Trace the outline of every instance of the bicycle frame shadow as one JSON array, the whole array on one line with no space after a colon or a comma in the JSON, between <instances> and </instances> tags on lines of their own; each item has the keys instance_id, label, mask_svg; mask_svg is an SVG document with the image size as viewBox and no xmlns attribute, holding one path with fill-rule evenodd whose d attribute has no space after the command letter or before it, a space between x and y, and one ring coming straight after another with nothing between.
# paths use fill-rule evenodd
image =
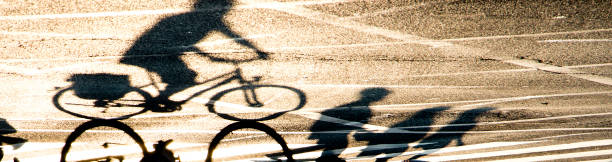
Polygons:
<instances>
[{"instance_id":1,"label":"bicycle frame shadow","mask_svg":"<svg viewBox=\"0 0 612 162\"><path fill-rule=\"evenodd\" d=\"M207 106L209 111L218 115L223 118L236 121L245 120L254 120L259 121L272 119L280 116L287 112L297 110L301 108L306 104L307 98L304 92L298 89L289 86L268 84L258 84L262 77L255 77L251 80L247 80L243 75L240 68L236 68L236 70L211 78L202 82L197 83L197 85L210 83L217 80L220 80L215 84L193 93L184 99L179 101L161 102L141 88L148 86L152 86L159 90L159 88L152 79L152 84L138 87L132 86L127 75L118 75L105 73L89 74L73 74L68 80L73 84L67 88L60 90L53 98L53 104L60 110L75 116L88 119L108 119L110 118L100 118L87 114L72 111L67 107L78 106L103 109L100 113L106 113L106 109L110 107L122 108L126 109L129 107L142 107L142 110L133 111L115 118L110 119L126 119L136 115L144 113L149 110L155 112L173 112L181 109L181 106L191 100L207 92L235 81L239 82L240 86L223 90L212 96L204 106ZM229 93L239 91L243 93L244 104L238 108L251 108L263 110L268 110L264 107L266 103L256 91L262 91L274 93L272 90L283 90L298 98L295 104L284 110L279 110L267 116L253 119L243 119L224 112L216 106L219 103L223 104L224 97ZM69 91L73 91L73 95L82 100L87 104L62 102L62 98ZM134 93L139 99L122 98L128 93ZM116 101L137 102L132 104L126 104L118 103ZM166 104L171 104L178 108L170 107L166 107ZM238 104L232 104L235 108Z\"/></svg>"}]
</instances>

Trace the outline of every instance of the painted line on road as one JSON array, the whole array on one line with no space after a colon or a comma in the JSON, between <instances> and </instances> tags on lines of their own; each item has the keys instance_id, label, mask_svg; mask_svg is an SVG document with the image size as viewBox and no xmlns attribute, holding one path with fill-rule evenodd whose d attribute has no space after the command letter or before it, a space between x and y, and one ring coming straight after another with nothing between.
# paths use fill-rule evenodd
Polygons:
<instances>
[{"instance_id":1,"label":"painted line on road","mask_svg":"<svg viewBox=\"0 0 612 162\"><path fill-rule=\"evenodd\" d=\"M421 143L423 144L415 143L402 143L398 144L382 144L365 146L351 147L345 149L341 149L331 150L328 152L337 155L345 155L358 153L366 151L373 151L389 149L398 148L402 148L413 147L418 145L422 145L433 144L431 143ZM315 159L321 156L322 151L311 151L313 152L298 153L293 156L295 160L306 159ZM258 159L248 159L253 161L258 160L271 160L268 158L262 158Z\"/></svg>"},{"instance_id":2,"label":"painted line on road","mask_svg":"<svg viewBox=\"0 0 612 162\"><path fill-rule=\"evenodd\" d=\"M607 155L612 155L612 148L607 150L587 151L571 153L560 154L550 155L537 156L520 158L507 159L503 160L497 160L491 162L507 162L528 161L548 161L564 159L572 159L586 157L600 156Z\"/></svg>"},{"instance_id":3,"label":"painted line on road","mask_svg":"<svg viewBox=\"0 0 612 162\"><path fill-rule=\"evenodd\" d=\"M580 43L587 42L612 42L612 39L559 39L555 40L541 40L536 42L541 43L572 43L576 42Z\"/></svg>"},{"instance_id":4,"label":"painted line on road","mask_svg":"<svg viewBox=\"0 0 612 162\"><path fill-rule=\"evenodd\" d=\"M576 136L589 135L594 133L578 133L576 134L569 134L563 135L551 136L536 138L532 139L535 140L543 140L557 138L569 137L574 136Z\"/></svg>"},{"instance_id":5,"label":"painted line on road","mask_svg":"<svg viewBox=\"0 0 612 162\"><path fill-rule=\"evenodd\" d=\"M374 87L389 88L410 88L415 89L419 88L424 89L436 89L440 88L451 89L471 89L486 88L490 88L495 86L456 86L434 85L379 85L357 84L297 84L294 86L313 87L324 87L345 88L370 88Z\"/></svg>"},{"instance_id":6,"label":"painted line on road","mask_svg":"<svg viewBox=\"0 0 612 162\"><path fill-rule=\"evenodd\" d=\"M467 75L481 74L498 73L513 73L522 72L537 71L537 69L529 68L527 69L517 69L499 70L483 71L467 72L447 73L426 74L416 75L410 75L407 77L435 77L448 76Z\"/></svg>"},{"instance_id":7,"label":"painted line on road","mask_svg":"<svg viewBox=\"0 0 612 162\"><path fill-rule=\"evenodd\" d=\"M425 103L403 104L376 105L367 106L368 108L375 109L403 110L422 109L420 108L401 108L404 107L429 106L438 105L459 104L488 102L486 103L497 102L505 102L525 100L541 98L560 97L575 96L596 95L611 94L612 91L599 91L595 92L591 92L571 93L558 94L540 95L524 96L501 98L486 99L470 100L457 101L437 102ZM303 109L297 110L298 112L303 111L321 111L326 110L332 108L305 108ZM452 108L455 109L464 109L468 108L467 105L466 107ZM357 107L350 107L353 108L366 108L366 106L359 106ZM338 108L350 108L348 107L335 107Z\"/></svg>"},{"instance_id":8,"label":"painted line on road","mask_svg":"<svg viewBox=\"0 0 612 162\"><path fill-rule=\"evenodd\" d=\"M551 117L540 118L528 119L512 120L508 121L488 122L471 123L457 124L434 125L426 126L419 126L401 127L397 127L402 129L421 128L437 128L453 126L471 126L486 125L509 124L513 123L532 122L550 120L554 120L572 118L592 117L599 116L605 116L612 115L612 111L607 113L584 114L576 115L570 115ZM554 128L552 129L531 129L534 130L603 130L612 129L612 128L574 128L576 129L570 128ZM520 131L530 131L528 130L517 130Z\"/></svg>"},{"instance_id":9,"label":"painted line on road","mask_svg":"<svg viewBox=\"0 0 612 162\"><path fill-rule=\"evenodd\" d=\"M463 105L456 108L457 109L464 109L483 106L488 105L500 103L510 102L526 100L542 98L560 97L575 96L596 95L610 94L612 91L604 91L602 92L588 92L574 93L558 94L542 95L526 96L512 97L506 98L488 99L491 101L486 101L482 103L471 104L467 105Z\"/></svg>"},{"instance_id":10,"label":"painted line on road","mask_svg":"<svg viewBox=\"0 0 612 162\"><path fill-rule=\"evenodd\" d=\"M608 158L610 159L601 159L595 160L581 161L584 162L612 162L612 158Z\"/></svg>"},{"instance_id":11,"label":"painted line on road","mask_svg":"<svg viewBox=\"0 0 612 162\"><path fill-rule=\"evenodd\" d=\"M543 142L541 141L522 141L518 142L494 142L477 144L460 146L450 147L446 147L435 149L431 149L415 151L387 154L374 156L370 156L356 157L350 160L364 160L378 158L390 158L395 157L415 155L422 154L435 154L450 153L455 152L466 151L482 149L494 148L520 145L536 143Z\"/></svg>"},{"instance_id":12,"label":"painted line on road","mask_svg":"<svg viewBox=\"0 0 612 162\"><path fill-rule=\"evenodd\" d=\"M608 66L612 66L612 63L603 63L601 64L591 64L581 65L565 66L563 67L570 68L584 68L599 67Z\"/></svg>"},{"instance_id":13,"label":"painted line on road","mask_svg":"<svg viewBox=\"0 0 612 162\"><path fill-rule=\"evenodd\" d=\"M60 38L64 39L81 40L132 40L137 36L121 36L105 34L72 34L56 33L46 32L42 33L38 32L29 32L9 31L0 31L0 35L17 36L41 37L46 38Z\"/></svg>"},{"instance_id":14,"label":"painted line on road","mask_svg":"<svg viewBox=\"0 0 612 162\"><path fill-rule=\"evenodd\" d=\"M426 2L422 2L415 5L402 6L398 7L396 6L383 10L374 12L370 12L353 16L347 17L342 17L342 19L359 19L361 18L374 16L386 14L396 12L414 9L425 6L442 3L448 3L457 1L459 0L437 0L439 1Z\"/></svg>"},{"instance_id":15,"label":"painted line on road","mask_svg":"<svg viewBox=\"0 0 612 162\"><path fill-rule=\"evenodd\" d=\"M19 145L12 145L2 146L1 148L5 155L11 155L21 153L31 152L45 150L51 149L62 148L63 147L65 143L55 142L47 142L49 143L41 142L26 142Z\"/></svg>"},{"instance_id":16,"label":"painted line on road","mask_svg":"<svg viewBox=\"0 0 612 162\"><path fill-rule=\"evenodd\" d=\"M451 42L462 41L476 41L480 40L499 39L517 38L528 37L537 37L552 36L559 35L580 34L590 33L603 32L611 32L612 28L607 28L603 29L599 29L583 30L572 31L558 32L540 33L528 34L508 35L489 36L481 37L471 37L461 38L443 39L438 41L447 41Z\"/></svg>"},{"instance_id":17,"label":"painted line on road","mask_svg":"<svg viewBox=\"0 0 612 162\"><path fill-rule=\"evenodd\" d=\"M580 71L574 70L569 68L556 66L537 62L534 60L528 60L522 59L520 60L503 60L503 63L504 62L521 66L526 67L535 68L541 70L555 73L564 74L574 77L583 79L599 83L608 85L612 85L612 78L605 77L597 75L592 74L588 74Z\"/></svg>"},{"instance_id":18,"label":"painted line on road","mask_svg":"<svg viewBox=\"0 0 612 162\"><path fill-rule=\"evenodd\" d=\"M365 33L384 36L390 38L406 41L412 41L416 43L433 47L437 47L448 46L453 45L448 43L439 41L428 41L421 37L413 35L405 34L401 32L390 30L385 29L378 27L364 24L349 20L343 19L337 16L324 13L298 6L289 6L287 7L277 7L272 9L306 18L312 20L332 25L354 30ZM281 4L279 1L275 3ZM262 1L260 0L253 0L256 1Z\"/></svg>"},{"instance_id":19,"label":"painted line on road","mask_svg":"<svg viewBox=\"0 0 612 162\"><path fill-rule=\"evenodd\" d=\"M79 18L87 18L106 17L129 16L161 15L170 14L179 14L183 13L203 11L218 10L218 8L200 9L195 10L189 9L182 9L170 9L148 10L140 10L105 12L74 13L47 14L33 15L20 15L4 16L0 16L0 21L7 20L25 20L48 19L56 19ZM293 6L308 5L335 3L349 2L350 0L339 1L337 0L329 0L325 1L300 1L296 2L276 3L266 3L266 2L254 4L242 4L236 5L231 9L244 9L267 8L289 7Z\"/></svg>"},{"instance_id":20,"label":"painted line on road","mask_svg":"<svg viewBox=\"0 0 612 162\"><path fill-rule=\"evenodd\" d=\"M417 41L418 43L436 48L444 47L445 50L453 51L453 55L462 54L473 56L485 53L487 50L456 45L448 42L455 41L474 40L496 38L505 38L533 36L540 36L566 34L571 34L597 32L612 31L612 28L564 32L548 33L513 35L490 37L479 37L455 39L446 39L439 41L433 41L430 39L402 33L402 32L384 29L374 26L362 24L354 21L346 20L334 15L327 14L302 7L294 6L293 7L275 8L277 10L299 16L316 21L345 28L354 30L365 33L379 35L395 39L407 41ZM514 60L508 57L498 57L494 60L499 60L503 62L517 65L525 67L535 68L551 72L560 72L563 74L569 74L562 72L583 73L571 69L533 62L528 62L525 60ZM603 84L612 85L612 78L608 78L596 75L588 74L572 74L571 76Z\"/></svg>"},{"instance_id":21,"label":"painted line on road","mask_svg":"<svg viewBox=\"0 0 612 162\"><path fill-rule=\"evenodd\" d=\"M593 141L578 142L574 143L543 146L526 148L519 149L498 151L477 153L457 155L441 156L425 158L420 158L417 160L434 161L441 161L460 160L473 159L503 156L525 154L540 152L544 152L564 150L575 149L589 147L603 146L612 145L612 140L597 140Z\"/></svg>"},{"instance_id":22,"label":"painted line on road","mask_svg":"<svg viewBox=\"0 0 612 162\"><path fill-rule=\"evenodd\" d=\"M135 16L152 15L175 14L186 13L192 11L189 9L163 9L159 10L143 10L127 11L107 12L103 12L81 13L75 13L53 14L29 15L5 16L0 16L0 21L13 20L26 20L49 19L56 19L79 18L88 18L105 17L128 16Z\"/></svg>"}]
</instances>

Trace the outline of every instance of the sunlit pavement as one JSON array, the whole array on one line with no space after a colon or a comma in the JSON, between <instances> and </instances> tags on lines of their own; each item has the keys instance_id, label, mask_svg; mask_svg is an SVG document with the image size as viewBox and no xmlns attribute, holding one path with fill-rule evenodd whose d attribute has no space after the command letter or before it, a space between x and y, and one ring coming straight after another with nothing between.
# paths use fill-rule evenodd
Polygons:
<instances>
[{"instance_id":1,"label":"sunlit pavement","mask_svg":"<svg viewBox=\"0 0 612 162\"><path fill-rule=\"evenodd\" d=\"M198 74L196 80L202 82L240 68L246 77L261 76L260 85L282 85L298 89L305 94L305 105L274 119L260 122L276 130L294 151L294 158L298 160L315 160L325 153L352 161L372 161L376 159L437 161L474 160L540 161L553 160L610 161L612 157L611 127L612 89L612 7L610 1L582 2L506 1L457 1L451 0L429 1L283 1L246 0L236 3L225 16L225 23L241 38L231 38L221 32L211 32L194 46L206 53L225 58L252 58L256 56L252 49L236 43L246 39L270 54L270 59L245 62L235 66L226 62L216 62L191 51L180 57ZM130 84L154 95L158 94L144 68L118 63L123 55L141 35L163 18L190 12L191 2L178 0L137 2L110 1L20 2L0 1L0 62L0 123L3 161L46 161L58 159L67 137L81 124L90 121L58 110L53 103L53 96L73 83L66 79L75 74L104 74L129 75ZM236 81L204 93L186 103L180 111L162 113L149 111L121 121L136 131L150 147L159 140L174 139L169 148L184 161L204 161L210 141L225 127L234 122L209 111L205 105L212 96L226 89L239 86ZM213 156L217 160L273 160L282 148L263 132L251 129L242 129L226 137ZM84 147L73 147L75 157L96 156L91 152L138 155L138 146L117 129L98 129L75 143ZM172 96L174 100L184 99L219 82L209 82L188 89ZM286 102L296 98L280 92L268 100ZM118 142L115 148L96 148L100 143ZM245 113L230 106L228 114ZM162 82L158 75L152 74L154 82ZM25 143L11 141L12 138L26 139Z\"/></svg>"}]
</instances>

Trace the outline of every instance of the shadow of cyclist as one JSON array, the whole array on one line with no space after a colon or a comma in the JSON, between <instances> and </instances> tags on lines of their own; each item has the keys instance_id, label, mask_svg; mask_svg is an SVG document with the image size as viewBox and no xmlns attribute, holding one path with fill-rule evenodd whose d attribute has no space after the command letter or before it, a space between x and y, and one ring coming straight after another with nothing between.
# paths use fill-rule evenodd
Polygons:
<instances>
[{"instance_id":1,"label":"shadow of cyclist","mask_svg":"<svg viewBox=\"0 0 612 162\"><path fill-rule=\"evenodd\" d=\"M420 142L420 143L424 145L419 145L414 148L422 148L426 152L414 156L409 159L411 161L418 161L418 158L422 157L435 152L437 149L447 147L453 140L457 140L457 146L461 146L464 145L462 138L465 133L475 127L477 122L476 119L481 115L489 111L494 110L494 108L484 107L470 110L463 112L457 119L453 121L443 128L439 129L437 133L427 137Z\"/></svg>"},{"instance_id":2,"label":"shadow of cyclist","mask_svg":"<svg viewBox=\"0 0 612 162\"><path fill-rule=\"evenodd\" d=\"M15 129L15 128L8 124L5 119L0 118L0 145L4 145L6 144L13 145L14 148L18 148L22 146L27 140L22 138L4 136L4 134L10 134L18 132ZM1 161L4 155L2 148L1 146L0 149L0 159Z\"/></svg>"},{"instance_id":3,"label":"shadow of cyclist","mask_svg":"<svg viewBox=\"0 0 612 162\"><path fill-rule=\"evenodd\" d=\"M409 118L394 125L389 128L397 128L408 131L415 132L413 133L403 133L394 132L391 130L381 133L377 133L355 134L355 139L359 141L368 141L367 147L357 156L373 156L383 154L388 155L385 157L377 158L376 161L386 161L391 158L393 153L403 152L409 147L406 144L405 147L397 147L386 149L375 149L376 145L383 144L397 144L410 143L415 142L422 139L431 129L430 125L432 124L434 118L438 113L449 109L451 107L435 107L431 108L425 109L416 113Z\"/></svg>"},{"instance_id":4,"label":"shadow of cyclist","mask_svg":"<svg viewBox=\"0 0 612 162\"><path fill-rule=\"evenodd\" d=\"M368 88L360 92L361 96L359 100L324 111L321 113L322 117L311 126L312 135L307 138L312 139L316 139L318 140L317 144L321 145L324 149L321 155L316 161L345 161L337 156L339 153L348 146L348 135L352 130L363 129L359 127L346 125L355 122L364 123L362 124L368 123L372 115L372 113L369 107L371 103L382 100L391 92L389 90L382 88ZM339 119L342 123L334 122L336 123L328 122L325 118L329 117ZM336 131L327 133L324 131Z\"/></svg>"},{"instance_id":5,"label":"shadow of cyclist","mask_svg":"<svg viewBox=\"0 0 612 162\"><path fill-rule=\"evenodd\" d=\"M213 31L217 31L226 35L232 38L238 43L255 50L261 59L267 59L267 53L263 52L250 42L231 30L228 25L224 22L223 17L233 5L232 0L199 0L193 4L192 11L165 18L161 20L139 37L129 50L124 53L124 57L120 61L120 63L137 66L145 69L160 76L162 81L167 84L164 90L160 91L160 95L156 99L165 106L180 106L167 99L169 96L192 86L195 84L196 72L189 68L188 65L179 57L185 52L195 52L202 55L208 55L196 47L194 45ZM227 61L225 60L219 60L210 58L214 61Z\"/></svg>"}]
</instances>

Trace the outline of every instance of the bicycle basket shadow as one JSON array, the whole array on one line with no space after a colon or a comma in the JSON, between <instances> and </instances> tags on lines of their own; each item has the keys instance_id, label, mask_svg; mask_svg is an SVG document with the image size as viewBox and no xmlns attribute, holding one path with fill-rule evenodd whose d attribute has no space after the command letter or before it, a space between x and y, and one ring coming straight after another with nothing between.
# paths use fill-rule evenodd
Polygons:
<instances>
[{"instance_id":1,"label":"bicycle basket shadow","mask_svg":"<svg viewBox=\"0 0 612 162\"><path fill-rule=\"evenodd\" d=\"M152 98L148 93L138 88L130 86L129 75L121 75L102 73L96 74L75 74L66 80L72 82L72 86L59 91L53 98L53 102L56 108L62 111L75 116L88 119L124 119L146 111L146 102Z\"/></svg>"},{"instance_id":2,"label":"bicycle basket shadow","mask_svg":"<svg viewBox=\"0 0 612 162\"><path fill-rule=\"evenodd\" d=\"M67 80L73 82L72 86L74 90L76 96L84 99L107 100L116 100L121 98L131 90L130 82L127 75L122 75L106 74L76 74L72 76ZM95 106L101 106L100 104Z\"/></svg>"}]
</instances>

